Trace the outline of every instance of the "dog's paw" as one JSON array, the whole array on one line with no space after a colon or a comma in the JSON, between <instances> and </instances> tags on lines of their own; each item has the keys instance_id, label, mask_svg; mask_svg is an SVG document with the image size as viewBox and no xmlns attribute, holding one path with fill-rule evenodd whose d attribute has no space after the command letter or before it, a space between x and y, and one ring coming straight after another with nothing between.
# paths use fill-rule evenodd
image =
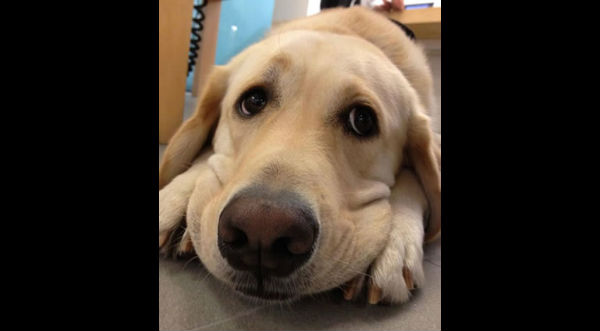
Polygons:
<instances>
[{"instance_id":1,"label":"dog's paw","mask_svg":"<svg viewBox=\"0 0 600 331\"><path fill-rule=\"evenodd\" d=\"M403 242L386 248L378 258L372 264L370 273L371 277L370 287L368 299L370 304L374 304L381 301L393 303L401 303L406 302L410 297L412 289L425 286L425 280L423 268L423 254L422 241L412 241L403 239L395 239Z\"/></svg>"},{"instance_id":2,"label":"dog's paw","mask_svg":"<svg viewBox=\"0 0 600 331\"><path fill-rule=\"evenodd\" d=\"M185 223L185 213L189 199L185 194L161 190L159 193L159 250L163 253L174 257L188 253L192 253L194 251L190 235Z\"/></svg>"},{"instance_id":3,"label":"dog's paw","mask_svg":"<svg viewBox=\"0 0 600 331\"><path fill-rule=\"evenodd\" d=\"M168 186L159 191L159 248L165 247L166 245L170 245L173 240L173 236L184 220L189 197L182 192L171 189ZM182 239L186 239L186 232L183 236Z\"/></svg>"},{"instance_id":4,"label":"dog's paw","mask_svg":"<svg viewBox=\"0 0 600 331\"><path fill-rule=\"evenodd\" d=\"M344 297L347 301L356 299L362 290L366 290L366 299L369 304L388 303L401 303L405 302L410 298L412 290L425 286L425 279L423 269L423 255L422 242L398 242L396 244L386 247L382 253L370 266L368 273L359 275L347 283L343 287ZM398 241L402 239L396 239Z\"/></svg>"},{"instance_id":5,"label":"dog's paw","mask_svg":"<svg viewBox=\"0 0 600 331\"><path fill-rule=\"evenodd\" d=\"M187 226L187 222L194 213L201 213L204 207L218 192L221 188L221 183L215 171L208 165L213 158L217 162L222 159L208 151L195 162L188 170L174 178L171 182L159 191L159 249L164 253L172 253L176 255L195 252ZM191 208L192 213L186 215Z\"/></svg>"}]
</instances>

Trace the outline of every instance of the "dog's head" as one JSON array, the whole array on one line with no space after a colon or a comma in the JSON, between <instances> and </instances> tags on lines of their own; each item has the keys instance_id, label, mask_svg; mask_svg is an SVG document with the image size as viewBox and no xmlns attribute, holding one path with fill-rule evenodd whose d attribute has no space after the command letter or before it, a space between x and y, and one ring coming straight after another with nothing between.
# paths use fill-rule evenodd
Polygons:
<instances>
[{"instance_id":1,"label":"dog's head","mask_svg":"<svg viewBox=\"0 0 600 331\"><path fill-rule=\"evenodd\" d=\"M198 201L194 194L189 203L187 220L194 248L207 268L217 277L243 293L265 299L288 299L333 288L365 270L386 244L391 222L389 198L396 176L403 164L413 166L430 201L431 217L427 239L439 234L439 206L440 182L437 146L433 143L425 108L430 105L430 76L421 51L398 29L385 32L392 35L378 36L376 27L362 34L339 28L344 22L331 23L332 15L358 15L369 23L397 29L393 24L362 10L334 10L316 17L308 23L309 28L285 27L244 51L224 66L215 68L207 82L195 115L183 125L170 142L160 174L161 187L183 171L198 154L214 125L213 154L207 162L222 186L219 192L208 200ZM395 42L398 46L382 45L376 41ZM203 190L202 181L197 181L195 190Z\"/></svg>"}]
</instances>

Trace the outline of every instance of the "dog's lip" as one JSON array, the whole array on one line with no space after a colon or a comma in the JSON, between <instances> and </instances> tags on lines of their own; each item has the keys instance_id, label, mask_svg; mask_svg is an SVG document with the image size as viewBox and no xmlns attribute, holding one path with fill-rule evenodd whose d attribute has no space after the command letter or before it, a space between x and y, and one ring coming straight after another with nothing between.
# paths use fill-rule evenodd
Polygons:
<instances>
[{"instance_id":1,"label":"dog's lip","mask_svg":"<svg viewBox=\"0 0 600 331\"><path fill-rule=\"evenodd\" d=\"M295 297L296 295L290 293L278 292L269 292L252 288L236 287L235 290L247 296L253 297L269 301L281 301L291 299Z\"/></svg>"}]
</instances>

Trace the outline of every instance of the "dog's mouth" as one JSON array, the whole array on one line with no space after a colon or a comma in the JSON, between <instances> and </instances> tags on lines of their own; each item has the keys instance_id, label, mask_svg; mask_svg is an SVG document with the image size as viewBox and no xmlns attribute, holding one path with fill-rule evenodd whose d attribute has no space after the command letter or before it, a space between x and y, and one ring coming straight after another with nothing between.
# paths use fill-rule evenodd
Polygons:
<instances>
[{"instance_id":1,"label":"dog's mouth","mask_svg":"<svg viewBox=\"0 0 600 331\"><path fill-rule=\"evenodd\" d=\"M291 293L274 291L269 291L262 289L258 288L246 287L235 287L235 290L244 295L252 298L259 299L266 301L285 301L290 300L296 297L296 295Z\"/></svg>"},{"instance_id":2,"label":"dog's mouth","mask_svg":"<svg viewBox=\"0 0 600 331\"><path fill-rule=\"evenodd\" d=\"M287 301L291 301L300 297L302 292L302 280L307 278L295 276L296 277L284 278L262 275L246 272L237 272L230 276L234 276L229 279L231 286L236 292L244 297L255 300L268 302Z\"/></svg>"}]
</instances>

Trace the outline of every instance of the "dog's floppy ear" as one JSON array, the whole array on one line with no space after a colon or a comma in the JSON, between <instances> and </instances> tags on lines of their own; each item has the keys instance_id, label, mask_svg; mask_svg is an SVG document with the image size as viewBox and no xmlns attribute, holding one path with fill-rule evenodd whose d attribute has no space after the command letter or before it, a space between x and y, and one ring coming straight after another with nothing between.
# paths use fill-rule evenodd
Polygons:
<instances>
[{"instance_id":1,"label":"dog's floppy ear","mask_svg":"<svg viewBox=\"0 0 600 331\"><path fill-rule=\"evenodd\" d=\"M195 112L187 121L182 124L178 130L170 140L163 157L159 171L159 189L161 189L171 181L175 177L186 170L197 156L204 145L209 134L219 118L221 101L225 94L227 88L228 70L224 67L215 66L206 81L205 86L198 101Z\"/></svg>"},{"instance_id":2,"label":"dog's floppy ear","mask_svg":"<svg viewBox=\"0 0 600 331\"><path fill-rule=\"evenodd\" d=\"M413 168L418 177L429 202L429 219L426 225L426 230L424 241L429 242L435 240L441 232L441 143L430 128L430 118L421 110L419 105L411 114L409 120L407 140L405 147L406 162Z\"/></svg>"}]
</instances>

